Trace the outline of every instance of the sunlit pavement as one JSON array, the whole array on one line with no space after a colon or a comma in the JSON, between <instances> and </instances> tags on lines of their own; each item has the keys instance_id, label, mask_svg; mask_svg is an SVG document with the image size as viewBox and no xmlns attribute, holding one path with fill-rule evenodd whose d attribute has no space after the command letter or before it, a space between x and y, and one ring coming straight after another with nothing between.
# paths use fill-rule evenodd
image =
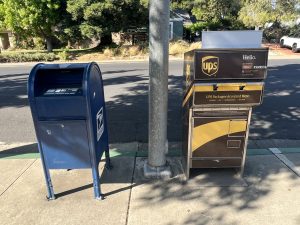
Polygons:
<instances>
[{"instance_id":1,"label":"sunlit pavement","mask_svg":"<svg viewBox=\"0 0 300 225\"><path fill-rule=\"evenodd\" d=\"M298 225L300 221L300 194L300 177L296 175L300 168L300 147L279 148L274 152L274 148L249 148L246 160L245 172L243 178L237 177L237 171L229 169L193 169L190 180L185 183L180 162L180 143L170 143L171 148L167 159L172 169L173 175L172 179L160 181L144 179L142 169L147 153L147 144L134 142L110 145L112 160L114 167L111 171L104 169L104 164L100 163L99 169L101 174L102 190L106 197L104 201L93 200L93 191L91 170L51 170L54 188L57 198L53 201L46 201L46 186L39 157L35 143L24 143L20 145L1 145L0 160L0 214L1 224L125 224L242 224L271 224L278 225L285 224ZM253 146L270 146L270 142L249 143ZM283 161L275 154L282 154L289 162ZM286 145L297 144L287 140ZM285 141L281 140L282 146ZM277 142L273 140L273 144Z\"/></svg>"}]
</instances>

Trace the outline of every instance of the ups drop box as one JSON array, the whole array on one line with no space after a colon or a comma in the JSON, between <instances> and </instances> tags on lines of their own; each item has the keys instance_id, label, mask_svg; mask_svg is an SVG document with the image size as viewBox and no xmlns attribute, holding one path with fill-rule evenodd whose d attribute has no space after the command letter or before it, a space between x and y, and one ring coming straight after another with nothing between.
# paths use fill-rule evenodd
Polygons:
<instances>
[{"instance_id":1,"label":"ups drop box","mask_svg":"<svg viewBox=\"0 0 300 225\"><path fill-rule=\"evenodd\" d=\"M198 49L185 53L184 58L184 73L186 81L186 86L185 93L182 104L183 110L183 138L182 161L187 179L192 168L238 168L241 176L243 174L252 108L261 104L264 90L264 80L267 74L268 48L258 48L256 49Z\"/></svg>"},{"instance_id":2,"label":"ups drop box","mask_svg":"<svg viewBox=\"0 0 300 225\"><path fill-rule=\"evenodd\" d=\"M200 49L189 51L184 54L184 75L186 79L186 88L188 89L194 81L224 80L262 80L266 78L267 71L268 53L268 48L256 48L254 49Z\"/></svg>"}]
</instances>

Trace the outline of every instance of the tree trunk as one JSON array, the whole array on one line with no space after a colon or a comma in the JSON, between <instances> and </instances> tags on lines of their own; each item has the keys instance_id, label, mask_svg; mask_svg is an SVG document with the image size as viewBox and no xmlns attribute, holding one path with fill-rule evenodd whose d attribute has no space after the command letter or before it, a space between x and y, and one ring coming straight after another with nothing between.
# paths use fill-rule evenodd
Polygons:
<instances>
[{"instance_id":1,"label":"tree trunk","mask_svg":"<svg viewBox=\"0 0 300 225\"><path fill-rule=\"evenodd\" d=\"M112 37L110 33L109 35L105 35L101 37L100 46L103 46L112 44Z\"/></svg>"},{"instance_id":2,"label":"tree trunk","mask_svg":"<svg viewBox=\"0 0 300 225\"><path fill-rule=\"evenodd\" d=\"M46 40L47 50L48 52L52 52L53 51L53 47L51 38L49 37L47 37Z\"/></svg>"}]
</instances>

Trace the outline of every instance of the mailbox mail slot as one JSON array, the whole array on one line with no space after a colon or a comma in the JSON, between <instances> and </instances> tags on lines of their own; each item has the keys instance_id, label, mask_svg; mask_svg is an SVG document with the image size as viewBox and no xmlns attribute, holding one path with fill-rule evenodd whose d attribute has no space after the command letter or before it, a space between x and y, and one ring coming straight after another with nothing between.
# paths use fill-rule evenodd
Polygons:
<instances>
[{"instance_id":1,"label":"mailbox mail slot","mask_svg":"<svg viewBox=\"0 0 300 225\"><path fill-rule=\"evenodd\" d=\"M187 94L184 98L183 105L188 104L194 107L198 106L201 107L208 107L206 106L215 107L219 107L223 105L229 106L232 105L244 105L252 106L261 104L264 86L263 82L254 83L248 82L250 83L196 83L192 86Z\"/></svg>"}]
</instances>

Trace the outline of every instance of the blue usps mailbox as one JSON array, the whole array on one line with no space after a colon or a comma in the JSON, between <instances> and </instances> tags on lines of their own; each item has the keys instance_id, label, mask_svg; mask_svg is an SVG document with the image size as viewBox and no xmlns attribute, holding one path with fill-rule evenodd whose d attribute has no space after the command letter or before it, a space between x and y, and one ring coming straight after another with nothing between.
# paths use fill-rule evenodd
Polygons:
<instances>
[{"instance_id":1,"label":"blue usps mailbox","mask_svg":"<svg viewBox=\"0 0 300 225\"><path fill-rule=\"evenodd\" d=\"M30 73L28 81L28 96L33 119L40 153L48 191L48 199L55 199L53 188L50 175L50 169L75 169L92 168L95 199L103 199L100 187L100 182L98 166L104 151L106 159L106 168L110 168L110 163L106 115L104 95L102 78L100 69L97 63L93 63L73 64L37 64Z\"/></svg>"}]
</instances>

